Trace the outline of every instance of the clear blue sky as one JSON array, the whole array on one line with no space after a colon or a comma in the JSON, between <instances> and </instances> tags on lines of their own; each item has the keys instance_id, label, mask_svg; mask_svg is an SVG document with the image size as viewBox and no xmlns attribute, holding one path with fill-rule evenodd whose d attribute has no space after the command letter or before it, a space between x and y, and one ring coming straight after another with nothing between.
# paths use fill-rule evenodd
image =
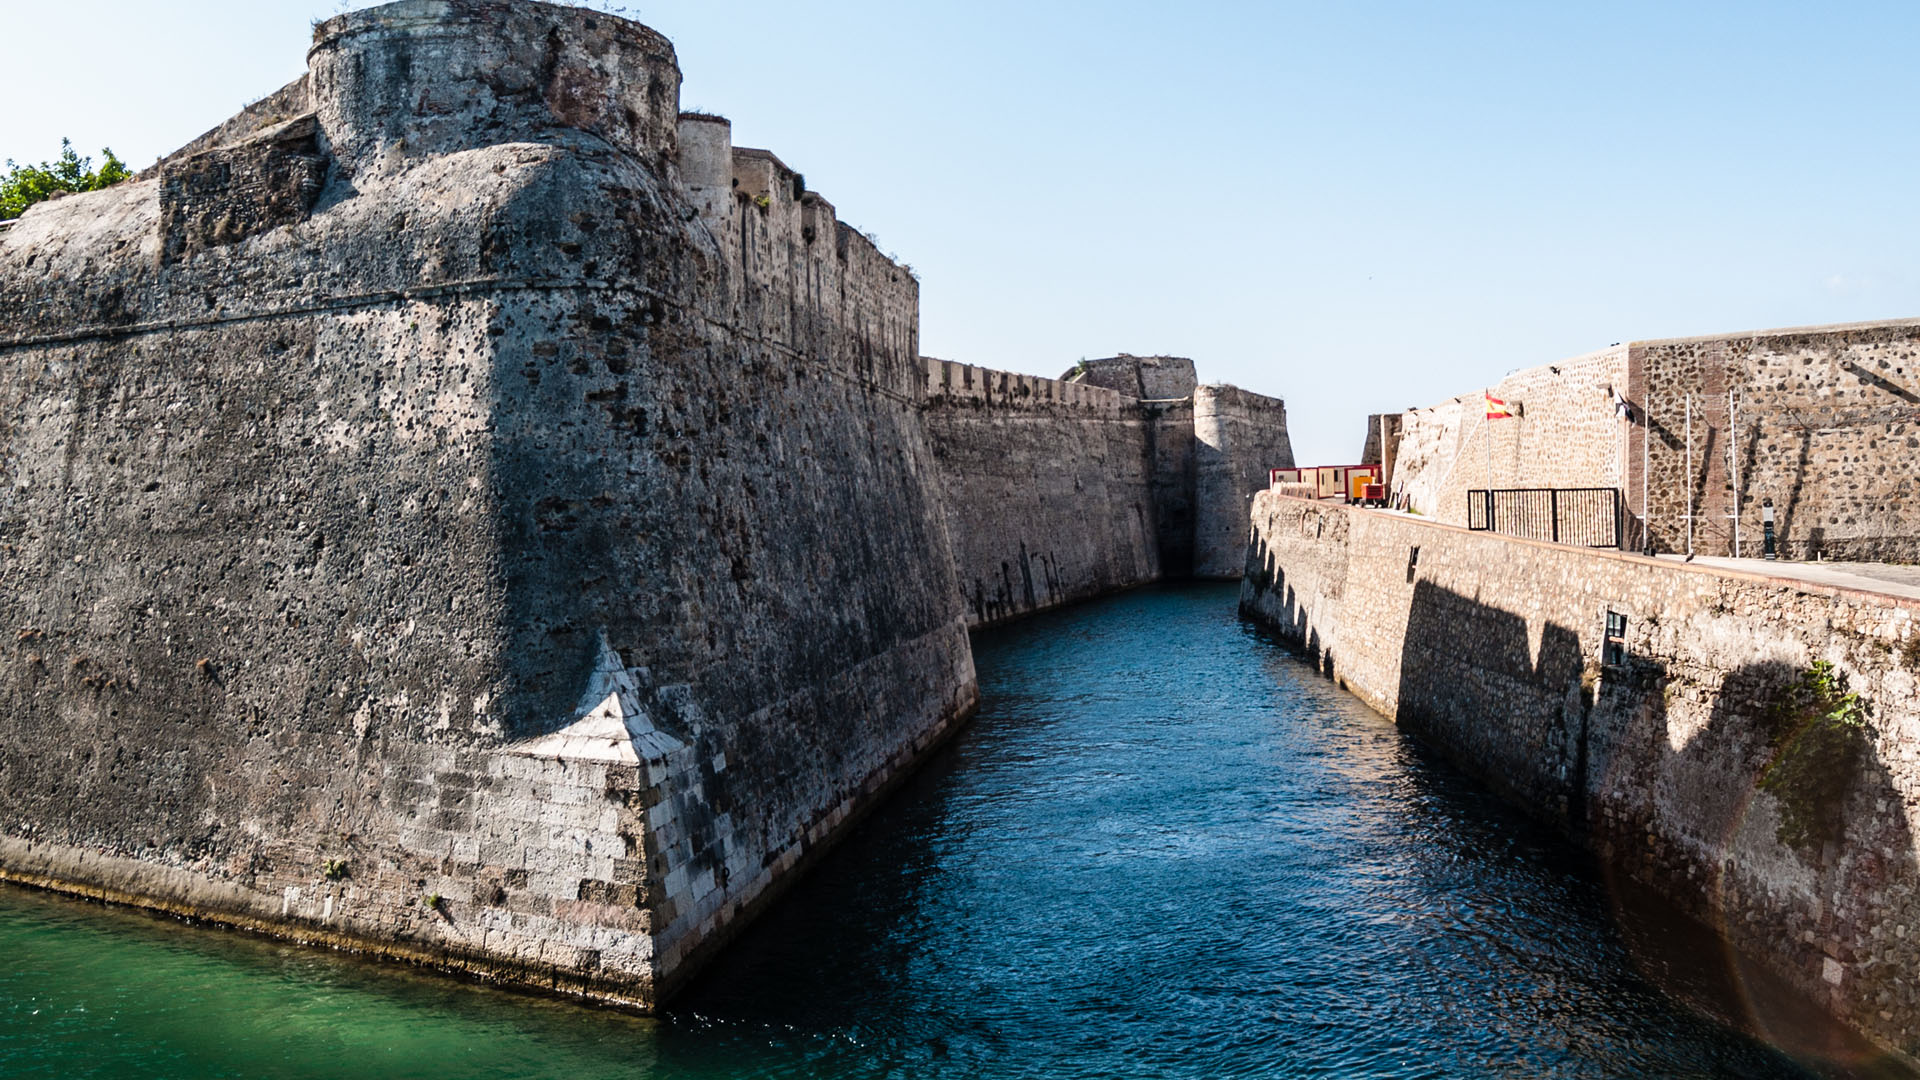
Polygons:
<instances>
[{"instance_id":1,"label":"clear blue sky","mask_svg":"<svg viewBox=\"0 0 1920 1080\"><path fill-rule=\"evenodd\" d=\"M683 104L729 115L738 144L768 147L923 277L923 350L931 355L1053 376L1084 356L1160 352L1193 356L1203 377L1285 397L1301 462L1345 461L1358 454L1364 415L1470 392L1508 372L1628 339L1920 315L1920 146L1913 114L1920 97L1920 4L1604 3L819 3L670 0L627 10L674 40L685 76ZM0 54L0 157L51 158L62 135L143 166L301 72L311 20L343 9L329 0L64 0L10 4Z\"/></svg>"}]
</instances>

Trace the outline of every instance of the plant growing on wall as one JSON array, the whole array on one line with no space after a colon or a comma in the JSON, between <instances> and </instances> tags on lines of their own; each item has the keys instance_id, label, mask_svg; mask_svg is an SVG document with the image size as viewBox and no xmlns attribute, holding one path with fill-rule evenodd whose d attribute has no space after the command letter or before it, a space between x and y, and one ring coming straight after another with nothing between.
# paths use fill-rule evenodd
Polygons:
<instances>
[{"instance_id":1,"label":"plant growing on wall","mask_svg":"<svg viewBox=\"0 0 1920 1080\"><path fill-rule=\"evenodd\" d=\"M1798 681L1783 689L1763 718L1773 756L1761 774L1758 787L1778 800L1781 818L1776 837L1783 843L1802 851L1840 836L1845 800L1867 746L1868 704L1858 693L1846 690L1846 679L1828 661L1815 661Z\"/></svg>"}]
</instances>

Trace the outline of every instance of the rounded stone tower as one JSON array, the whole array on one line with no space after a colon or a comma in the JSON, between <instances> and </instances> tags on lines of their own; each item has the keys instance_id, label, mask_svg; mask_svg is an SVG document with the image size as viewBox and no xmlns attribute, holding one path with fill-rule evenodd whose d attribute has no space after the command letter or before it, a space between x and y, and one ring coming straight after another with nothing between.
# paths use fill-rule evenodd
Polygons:
<instances>
[{"instance_id":1,"label":"rounded stone tower","mask_svg":"<svg viewBox=\"0 0 1920 1080\"><path fill-rule=\"evenodd\" d=\"M670 155L675 145L680 75L671 42L643 25L586 10L536 3L493 0L404 0L332 18L316 28L308 59L314 109L343 173L350 176L391 156L415 156L525 139L535 141L558 128L581 129L650 160Z\"/></svg>"}]
</instances>

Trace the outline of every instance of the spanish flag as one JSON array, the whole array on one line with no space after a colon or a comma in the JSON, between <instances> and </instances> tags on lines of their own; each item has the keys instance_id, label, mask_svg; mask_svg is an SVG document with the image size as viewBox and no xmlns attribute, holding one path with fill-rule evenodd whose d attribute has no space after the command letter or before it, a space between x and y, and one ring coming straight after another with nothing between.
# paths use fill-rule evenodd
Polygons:
<instances>
[{"instance_id":1,"label":"spanish flag","mask_svg":"<svg viewBox=\"0 0 1920 1080\"><path fill-rule=\"evenodd\" d=\"M1485 417L1488 420L1508 418L1512 418L1513 414L1507 407L1507 403L1500 399L1493 398L1490 393L1483 390L1486 408Z\"/></svg>"}]
</instances>

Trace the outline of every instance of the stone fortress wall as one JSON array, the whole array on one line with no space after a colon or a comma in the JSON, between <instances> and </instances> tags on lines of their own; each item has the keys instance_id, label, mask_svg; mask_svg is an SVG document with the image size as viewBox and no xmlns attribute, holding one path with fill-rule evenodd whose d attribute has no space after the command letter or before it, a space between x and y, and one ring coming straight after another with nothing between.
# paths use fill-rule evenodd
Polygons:
<instances>
[{"instance_id":1,"label":"stone fortress wall","mask_svg":"<svg viewBox=\"0 0 1920 1080\"><path fill-rule=\"evenodd\" d=\"M1920 319L1633 343L1633 399L1645 407L1651 425L1636 427L1628 501L1637 514L1643 507L1639 486L1640 442L1652 431L1645 515L1657 550L1683 550L1688 516L1687 473L1691 471L1694 550L1708 554L1731 554L1736 507L1744 556L1759 553L1764 501L1774 502L1783 558L1829 558L1907 562L1920 561ZM1692 395L1693 453L1686 453L1687 396Z\"/></svg>"},{"instance_id":2,"label":"stone fortress wall","mask_svg":"<svg viewBox=\"0 0 1920 1080\"><path fill-rule=\"evenodd\" d=\"M1241 610L1303 650L1325 673L1401 726L1419 734L1518 804L1582 837L1610 866L1659 891L1857 1029L1909 1056L1920 1050L1920 995L1909 975L1919 966L1920 831L1920 601L1630 555L1502 537L1385 512L1264 493L1257 498ZM1793 749L1777 725L1790 688L1817 661L1825 661L1872 704L1856 757L1778 789L1762 789L1759 778ZM1792 1011L1769 1013L1755 994L1761 1031L1790 1044L1802 1024ZM1779 831L1787 808L1811 809L1828 825L1789 843ZM1604 647L1609 612L1625 617L1620 655L1611 662Z\"/></svg>"},{"instance_id":3,"label":"stone fortress wall","mask_svg":"<svg viewBox=\"0 0 1920 1080\"><path fill-rule=\"evenodd\" d=\"M1163 565L1146 428L1153 422L1133 399L1104 387L1013 374L930 358L927 363L925 420L947 511L959 586L971 625L978 626L1158 579Z\"/></svg>"},{"instance_id":4,"label":"stone fortress wall","mask_svg":"<svg viewBox=\"0 0 1920 1080\"><path fill-rule=\"evenodd\" d=\"M727 147L724 124L677 113L679 75L670 43L640 25L590 12L524 2L414 0L333 18L317 27L307 77L130 184L40 205L0 233L0 472L0 622L0 876L648 1007L892 781L966 717L977 695L934 462L921 420L916 284L767 153Z\"/></svg>"},{"instance_id":5,"label":"stone fortress wall","mask_svg":"<svg viewBox=\"0 0 1920 1080\"><path fill-rule=\"evenodd\" d=\"M1294 466L1283 401L1223 384L1201 384L1191 361L1181 357L1124 355L1082 362L1063 376L1068 381L1108 387L1137 398L1153 422L1148 429L1154 461L1154 494L1160 517L1161 546L1167 577L1239 578L1247 532L1248 506L1254 493L1267 489L1270 469Z\"/></svg>"},{"instance_id":6,"label":"stone fortress wall","mask_svg":"<svg viewBox=\"0 0 1920 1080\"><path fill-rule=\"evenodd\" d=\"M1285 433L1252 432L1224 470L1196 452L1192 366L1175 401L926 362L918 349L918 285L770 152L733 146L726 120L678 111L679 69L666 39L622 18L520 0L407 0L319 24L305 75L123 186L40 204L0 233L0 622L0 877L650 1009L965 717L977 698L967 627L1193 568L1196 470L1250 474L1245 452L1278 453ZM1285 421L1279 401L1224 395L1213 425L1237 440L1248 417Z\"/></svg>"},{"instance_id":7,"label":"stone fortress wall","mask_svg":"<svg viewBox=\"0 0 1920 1080\"><path fill-rule=\"evenodd\" d=\"M1627 546L1686 551L1690 524L1695 553L1734 555L1736 515L1742 556L1760 553L1765 503L1774 504L1781 557L1908 561L1920 559L1920 349L1920 319L1631 342L1583 357L1512 374L1489 390L1522 410L1514 419L1484 421L1479 392L1399 414L1388 484L1411 509L1445 522L1464 523L1467 489L1493 487L1614 487L1621 491ZM1614 407L1614 390L1630 403L1634 416L1624 419Z\"/></svg>"},{"instance_id":8,"label":"stone fortress wall","mask_svg":"<svg viewBox=\"0 0 1920 1080\"><path fill-rule=\"evenodd\" d=\"M1449 523L1465 523L1467 490L1524 487L1622 487L1627 477L1628 424L1617 416L1610 390L1626 392L1629 380L1626 349L1617 347L1593 354L1510 374L1495 384L1430 407L1406 410L1387 426L1393 464L1387 483L1416 512ZM1484 418L1486 393L1518 410L1513 418L1490 420ZM1380 445L1380 423L1371 417L1367 435L1368 446Z\"/></svg>"},{"instance_id":9,"label":"stone fortress wall","mask_svg":"<svg viewBox=\"0 0 1920 1080\"><path fill-rule=\"evenodd\" d=\"M928 358L924 416L944 495L960 588L971 626L988 626L1020 615L1156 580L1194 576L1236 578L1244 559L1247 500L1267 486L1268 468L1292 465L1282 401L1228 387L1199 385L1190 359L1122 356L1084 363L1058 381Z\"/></svg>"},{"instance_id":10,"label":"stone fortress wall","mask_svg":"<svg viewBox=\"0 0 1920 1080\"><path fill-rule=\"evenodd\" d=\"M1195 389L1193 398L1194 544L1192 570L1194 577L1229 580L1239 578L1243 569L1253 495L1268 488L1271 468L1292 468L1294 463L1282 401L1224 385L1202 385Z\"/></svg>"}]
</instances>

